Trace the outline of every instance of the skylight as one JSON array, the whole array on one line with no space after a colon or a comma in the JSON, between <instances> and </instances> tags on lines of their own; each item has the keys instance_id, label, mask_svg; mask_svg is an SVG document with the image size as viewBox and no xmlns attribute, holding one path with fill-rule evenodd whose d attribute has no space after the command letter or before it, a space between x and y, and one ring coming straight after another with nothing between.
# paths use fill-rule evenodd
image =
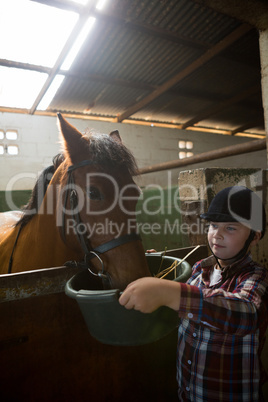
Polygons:
<instances>
[{"instance_id":1,"label":"skylight","mask_svg":"<svg viewBox=\"0 0 268 402\"><path fill-rule=\"evenodd\" d=\"M65 70L68 71L71 67L75 59L87 37L94 25L96 18L90 16L87 20L85 24L70 50L61 66L61 70ZM54 79L47 92L42 100L39 104L37 108L39 110L46 110L57 92L62 83L65 77L61 75L57 75ZM107 0L99 0L96 6L96 9L101 10L104 6ZM77 2L85 4L89 1L87 0L77 0Z\"/></svg>"},{"instance_id":2,"label":"skylight","mask_svg":"<svg viewBox=\"0 0 268 402\"><path fill-rule=\"evenodd\" d=\"M73 62L84 42L87 37L89 32L93 26L95 21L95 17L89 17L84 27L78 36L75 42L65 60L61 67L61 69L65 70L69 70Z\"/></svg>"},{"instance_id":3,"label":"skylight","mask_svg":"<svg viewBox=\"0 0 268 402\"><path fill-rule=\"evenodd\" d=\"M76 3L83 4L81 5L86 5L87 4L89 0L71 0L74 1Z\"/></svg>"},{"instance_id":4,"label":"skylight","mask_svg":"<svg viewBox=\"0 0 268 402\"><path fill-rule=\"evenodd\" d=\"M1 41L0 52L0 59L22 63L21 68L18 64L11 67L0 66L0 107L31 109L35 103L49 74L32 70L42 67L53 68L79 18L79 14L74 12L46 5L37 1L21 0L0 0L0 37L6 39ZM62 64L61 69L66 71L70 69L87 36L94 26L95 20L94 16L90 16L81 30ZM51 85L43 96L38 106L38 110L46 110L64 80L65 76L61 74L57 74L52 81ZM102 10L107 0L99 0L96 6L97 10ZM82 6L87 4L90 0L72 0ZM36 66L28 69L27 63Z\"/></svg>"},{"instance_id":5,"label":"skylight","mask_svg":"<svg viewBox=\"0 0 268 402\"><path fill-rule=\"evenodd\" d=\"M23 108L30 109L43 85L46 80L48 75L44 73L40 73L33 71L11 68L0 66L0 106L5 107L19 108Z\"/></svg>"},{"instance_id":6,"label":"skylight","mask_svg":"<svg viewBox=\"0 0 268 402\"><path fill-rule=\"evenodd\" d=\"M65 43L78 19L78 14L71 12L62 10L28 0L0 0L0 37L6 40L1 40L0 53L0 58L50 67L53 67Z\"/></svg>"},{"instance_id":7,"label":"skylight","mask_svg":"<svg viewBox=\"0 0 268 402\"><path fill-rule=\"evenodd\" d=\"M61 69L65 70L69 70L78 53L82 46L89 33L93 27L95 22L96 18L90 16L86 22L83 28L77 38L75 42L61 67ZM107 0L99 0L96 5L96 9L101 10L103 9ZM87 3L88 0L81 0L77 0L77 2L83 2Z\"/></svg>"},{"instance_id":8,"label":"skylight","mask_svg":"<svg viewBox=\"0 0 268 402\"><path fill-rule=\"evenodd\" d=\"M108 0L99 0L96 6L96 9L101 10L103 9L107 1Z\"/></svg>"},{"instance_id":9,"label":"skylight","mask_svg":"<svg viewBox=\"0 0 268 402\"><path fill-rule=\"evenodd\" d=\"M61 85L65 77L66 76L60 75L56 75L56 76L49 87L45 94L45 95L39 104L37 108L39 110L46 110L49 105L54 97L57 91Z\"/></svg>"}]
</instances>

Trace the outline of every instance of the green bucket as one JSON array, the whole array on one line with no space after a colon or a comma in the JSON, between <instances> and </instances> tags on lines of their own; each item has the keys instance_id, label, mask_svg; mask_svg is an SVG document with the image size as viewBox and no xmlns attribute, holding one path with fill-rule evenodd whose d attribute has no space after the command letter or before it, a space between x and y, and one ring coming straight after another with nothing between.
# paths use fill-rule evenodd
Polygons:
<instances>
[{"instance_id":1,"label":"green bucket","mask_svg":"<svg viewBox=\"0 0 268 402\"><path fill-rule=\"evenodd\" d=\"M162 306L152 313L145 314L135 310L128 310L121 306L118 301L120 294L119 289L105 290L94 290L90 289L91 276L87 270L78 273L74 276L66 283L65 290L66 295L77 300L90 334L99 341L105 344L116 345L140 345L150 343L158 340L167 335L178 326L178 314L170 308ZM159 254L146 254L148 265L153 277L160 270L170 267L174 261L180 262L180 259L168 256L162 256ZM173 272L168 274L164 280L173 280L181 282L185 282L190 277L192 270L190 265L184 260L178 267L175 276Z\"/></svg>"}]
</instances>

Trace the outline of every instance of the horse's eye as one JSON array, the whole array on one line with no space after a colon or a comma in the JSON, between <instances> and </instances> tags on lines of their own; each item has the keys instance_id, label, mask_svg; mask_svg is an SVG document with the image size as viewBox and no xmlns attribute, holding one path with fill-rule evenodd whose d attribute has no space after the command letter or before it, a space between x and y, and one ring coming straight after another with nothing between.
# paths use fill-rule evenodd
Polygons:
<instances>
[{"instance_id":1,"label":"horse's eye","mask_svg":"<svg viewBox=\"0 0 268 402\"><path fill-rule=\"evenodd\" d=\"M102 194L100 192L97 187L91 186L88 188L87 189L87 193L88 197L92 200L102 200L103 198Z\"/></svg>"}]
</instances>

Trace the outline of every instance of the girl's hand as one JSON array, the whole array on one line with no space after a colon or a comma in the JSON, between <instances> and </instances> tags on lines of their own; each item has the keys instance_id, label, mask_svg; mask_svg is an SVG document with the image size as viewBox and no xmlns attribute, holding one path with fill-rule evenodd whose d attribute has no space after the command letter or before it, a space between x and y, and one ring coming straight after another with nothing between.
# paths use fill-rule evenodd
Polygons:
<instances>
[{"instance_id":1,"label":"girl's hand","mask_svg":"<svg viewBox=\"0 0 268 402\"><path fill-rule=\"evenodd\" d=\"M161 306L167 306L175 310L179 310L180 300L180 283L168 280L149 277L143 277L129 284L119 299L119 303L127 309L134 309L146 313L151 313Z\"/></svg>"}]
</instances>

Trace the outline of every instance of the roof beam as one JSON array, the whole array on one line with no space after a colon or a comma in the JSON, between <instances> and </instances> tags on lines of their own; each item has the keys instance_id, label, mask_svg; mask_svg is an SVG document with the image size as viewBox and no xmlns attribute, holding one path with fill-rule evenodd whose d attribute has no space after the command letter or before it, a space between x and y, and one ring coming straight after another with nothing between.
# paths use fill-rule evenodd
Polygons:
<instances>
[{"instance_id":1,"label":"roof beam","mask_svg":"<svg viewBox=\"0 0 268 402\"><path fill-rule=\"evenodd\" d=\"M105 13L107 12L94 9L93 14L97 19L102 20L108 23L113 23L117 25L119 24L126 27L126 29L130 30L139 31L148 35L158 37L161 39L166 40L172 42L201 50L208 50L211 46L206 43L199 41L190 39L182 36L182 35L154 26L148 24L140 23L137 21L132 21L129 19L123 18L111 13Z\"/></svg>"},{"instance_id":2,"label":"roof beam","mask_svg":"<svg viewBox=\"0 0 268 402\"><path fill-rule=\"evenodd\" d=\"M118 16L112 13L107 13L107 12L95 9L92 9L91 14L95 17L108 23L113 23L117 25L119 24L123 26L124 25L129 29L142 32L151 35L173 42L203 50L210 48L208 44L194 40L186 38L181 35L177 33L170 32L164 29L135 21ZM84 11L85 6L77 4L70 0L30 0L32 1L51 6L76 12L82 15Z\"/></svg>"},{"instance_id":3,"label":"roof beam","mask_svg":"<svg viewBox=\"0 0 268 402\"><path fill-rule=\"evenodd\" d=\"M96 74L84 73L80 71L78 72L74 71L58 70L58 74L64 75L75 79L100 82L105 83L109 85L119 86L138 89L139 88L143 90L152 91L156 89L156 86L142 82L133 81ZM4 59L0 59L0 66L15 68L45 73L49 75L52 74L52 68L44 66L27 63ZM175 96L181 96L189 98L199 99L213 102L217 101L218 102L222 100L218 96L216 100L214 95L212 96L211 94L198 91L194 91L184 90L182 91L171 89L168 91Z\"/></svg>"},{"instance_id":4,"label":"roof beam","mask_svg":"<svg viewBox=\"0 0 268 402\"><path fill-rule=\"evenodd\" d=\"M212 115L222 111L223 110L234 104L239 102L244 99L246 99L250 96L262 90L261 89L261 88L260 83L256 85L251 87L240 93L226 100L215 105L215 106L208 109L205 109L200 113L193 118L182 124L182 129L186 129L187 127L192 126L197 123L203 120L204 120Z\"/></svg>"},{"instance_id":5,"label":"roof beam","mask_svg":"<svg viewBox=\"0 0 268 402\"><path fill-rule=\"evenodd\" d=\"M194 39L187 38L175 32L168 31L165 29L136 21L132 21L123 17L120 17L112 13L107 13L106 11L94 9L91 15L108 23L113 23L118 26L119 24L129 30L139 31L148 35L157 37L164 40L200 50L202 51L210 49L213 46L205 42ZM74 3L70 0L30 0L32 1L63 9L73 11L83 15L85 6ZM225 58L241 62L241 58L233 52L223 54ZM256 66L256 60L250 60L248 59L244 61L247 65Z\"/></svg>"},{"instance_id":6,"label":"roof beam","mask_svg":"<svg viewBox=\"0 0 268 402\"><path fill-rule=\"evenodd\" d=\"M33 71L37 72L50 74L52 70L52 68L38 65L27 63L10 60L4 59L0 59L0 66L2 66L12 68L16 68L20 69Z\"/></svg>"},{"instance_id":7,"label":"roof beam","mask_svg":"<svg viewBox=\"0 0 268 402\"><path fill-rule=\"evenodd\" d=\"M262 125L263 127L264 123L263 118L259 118L248 122L242 126L239 127L234 130L231 131L231 135L233 136L238 133L242 133L251 128L253 128Z\"/></svg>"},{"instance_id":8,"label":"roof beam","mask_svg":"<svg viewBox=\"0 0 268 402\"><path fill-rule=\"evenodd\" d=\"M139 31L145 34L182 45L188 47L203 51L210 49L212 45L205 42L194 39L187 38L181 35L177 32L172 32L165 29L131 20L116 16L116 15L95 9L93 13L95 17L108 23L113 23L117 25L125 26L127 30ZM234 60L241 63L241 57L232 51L224 54L224 58ZM253 61L248 59L246 61L242 61L248 65L255 66L258 60ZM258 33L256 33L256 40L258 44Z\"/></svg>"},{"instance_id":9,"label":"roof beam","mask_svg":"<svg viewBox=\"0 0 268 402\"><path fill-rule=\"evenodd\" d=\"M252 27L246 24L242 24L235 30L230 34L218 43L189 65L184 69L160 86L143 99L127 109L127 110L116 118L117 122L121 122L125 119L134 114L139 110L144 107L155 99L162 94L177 84L186 77L202 66L221 52L246 33L252 29Z\"/></svg>"},{"instance_id":10,"label":"roof beam","mask_svg":"<svg viewBox=\"0 0 268 402\"><path fill-rule=\"evenodd\" d=\"M241 21L247 22L253 26L257 27L258 30L264 30L268 28L268 5L267 0L204 0L196 0L194 1L206 7L210 7L218 12L228 15Z\"/></svg>"},{"instance_id":11,"label":"roof beam","mask_svg":"<svg viewBox=\"0 0 268 402\"><path fill-rule=\"evenodd\" d=\"M109 84L110 85L116 85L134 88L139 88L145 90L151 90L155 89L155 86L146 83L136 82L131 82L131 81L118 78L112 78L105 76L97 74L89 74L81 72L82 71L76 72L68 71L59 69L58 74L64 75L68 77L71 77L75 79L79 79L91 81L95 81ZM5 59L0 59L0 66L15 68L33 71L49 74L49 75L53 73L53 68L44 66L27 63L14 61Z\"/></svg>"}]
</instances>

